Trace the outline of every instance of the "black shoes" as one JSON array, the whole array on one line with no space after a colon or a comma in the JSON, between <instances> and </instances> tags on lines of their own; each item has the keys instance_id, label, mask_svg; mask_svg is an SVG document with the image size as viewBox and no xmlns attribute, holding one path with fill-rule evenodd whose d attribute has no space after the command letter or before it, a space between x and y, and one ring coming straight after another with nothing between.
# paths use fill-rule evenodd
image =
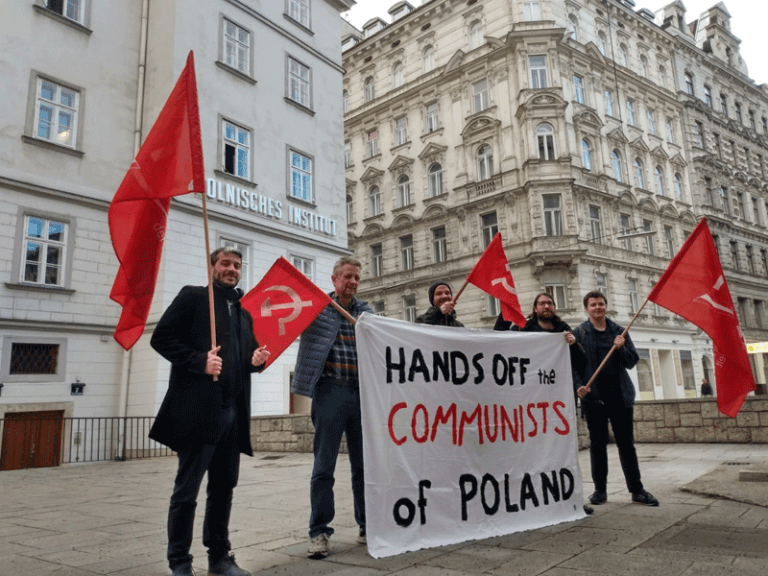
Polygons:
<instances>
[{"instance_id":1,"label":"black shoes","mask_svg":"<svg viewBox=\"0 0 768 576\"><path fill-rule=\"evenodd\" d=\"M183 566L178 566L172 569L172 576L195 576L195 573L191 566L192 565L181 565Z\"/></svg>"},{"instance_id":2,"label":"black shoes","mask_svg":"<svg viewBox=\"0 0 768 576\"><path fill-rule=\"evenodd\" d=\"M599 505L604 504L607 500L607 493L596 490L589 498L590 503L594 505Z\"/></svg>"},{"instance_id":3,"label":"black shoes","mask_svg":"<svg viewBox=\"0 0 768 576\"><path fill-rule=\"evenodd\" d=\"M211 564L209 559L209 565L208 576L251 576L251 573L241 568L236 564L234 555L230 551L216 562Z\"/></svg>"},{"instance_id":4,"label":"black shoes","mask_svg":"<svg viewBox=\"0 0 768 576\"><path fill-rule=\"evenodd\" d=\"M640 492L632 494L632 502L641 504L649 506L659 506L659 501L650 493L644 490L640 491Z\"/></svg>"}]
</instances>

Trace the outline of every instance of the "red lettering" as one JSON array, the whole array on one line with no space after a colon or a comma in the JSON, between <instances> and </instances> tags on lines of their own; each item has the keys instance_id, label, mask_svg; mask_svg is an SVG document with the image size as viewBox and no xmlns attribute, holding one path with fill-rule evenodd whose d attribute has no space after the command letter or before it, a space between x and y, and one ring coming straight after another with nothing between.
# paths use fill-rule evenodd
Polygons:
<instances>
[{"instance_id":1,"label":"red lettering","mask_svg":"<svg viewBox=\"0 0 768 576\"><path fill-rule=\"evenodd\" d=\"M536 419L532 412L536 405L530 402L527 406L527 414L529 418L533 424L533 429L528 434L529 437L533 437L537 435L538 431L538 424Z\"/></svg>"},{"instance_id":2,"label":"red lettering","mask_svg":"<svg viewBox=\"0 0 768 576\"><path fill-rule=\"evenodd\" d=\"M539 402L536 406L542 410L542 434L546 434L547 430L547 409L549 406L549 402Z\"/></svg>"},{"instance_id":3,"label":"red lettering","mask_svg":"<svg viewBox=\"0 0 768 576\"><path fill-rule=\"evenodd\" d=\"M439 424L448 424L450 421L452 432L452 441L453 445L457 445L457 429L456 425L457 411L457 407L455 403L450 405L447 411L444 411L442 406L438 406L432 426L431 441L434 442Z\"/></svg>"},{"instance_id":4,"label":"red lettering","mask_svg":"<svg viewBox=\"0 0 768 576\"><path fill-rule=\"evenodd\" d=\"M389 435L394 443L399 446L403 444L407 440L407 436L403 436L403 437L399 439L395 437L394 428L394 419L395 415L399 410L407 408L407 404L404 402L400 402L392 407L389 415L388 424Z\"/></svg>"},{"instance_id":5,"label":"red lettering","mask_svg":"<svg viewBox=\"0 0 768 576\"><path fill-rule=\"evenodd\" d=\"M495 431L491 435L491 430L489 414L489 406L485 405L484 409L485 423L485 428L486 436L491 443L495 442L498 435L498 407L495 403L493 406L493 425L492 430Z\"/></svg>"},{"instance_id":6,"label":"red lettering","mask_svg":"<svg viewBox=\"0 0 768 576\"><path fill-rule=\"evenodd\" d=\"M570 431L570 426L568 421L565 417L560 410L560 408L565 408L566 405L561 401L557 401L553 403L553 408L556 413L564 425L564 429L561 429L556 426L554 429L555 432L561 435L567 435Z\"/></svg>"},{"instance_id":7,"label":"red lettering","mask_svg":"<svg viewBox=\"0 0 768 576\"><path fill-rule=\"evenodd\" d=\"M411 425L413 438L419 443L425 443L429 438L429 416L426 407L422 404L418 404L414 410L412 417ZM421 436L418 435L416 426L417 416L419 412L423 412L424 424L424 434Z\"/></svg>"},{"instance_id":8,"label":"red lettering","mask_svg":"<svg viewBox=\"0 0 768 576\"><path fill-rule=\"evenodd\" d=\"M476 420L477 420L477 430L479 438L478 440L481 445L484 443L482 428L482 409L479 403L468 417L466 412L462 410L459 427L459 437L458 444L460 447L463 443L464 428L465 424L469 424Z\"/></svg>"},{"instance_id":9,"label":"red lettering","mask_svg":"<svg viewBox=\"0 0 768 576\"><path fill-rule=\"evenodd\" d=\"M502 405L500 408L501 413L502 425L502 441L506 441L506 431L508 426L510 433L510 437L514 442L518 442L518 429L517 412L515 408L513 411L515 418L515 424L513 425L511 421L508 413L505 407Z\"/></svg>"},{"instance_id":10,"label":"red lettering","mask_svg":"<svg viewBox=\"0 0 768 576\"><path fill-rule=\"evenodd\" d=\"M523 408L521 404L515 411L515 421L519 423L520 439L521 443L524 443L525 439L525 430L524 425Z\"/></svg>"}]
</instances>

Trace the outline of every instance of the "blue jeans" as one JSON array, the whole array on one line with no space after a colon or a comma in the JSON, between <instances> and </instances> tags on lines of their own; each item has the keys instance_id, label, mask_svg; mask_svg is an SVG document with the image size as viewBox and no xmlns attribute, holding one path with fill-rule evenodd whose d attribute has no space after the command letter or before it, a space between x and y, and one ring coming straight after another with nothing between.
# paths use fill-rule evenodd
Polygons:
<instances>
[{"instance_id":1,"label":"blue jeans","mask_svg":"<svg viewBox=\"0 0 768 576\"><path fill-rule=\"evenodd\" d=\"M315 429L314 444L314 465L311 479L310 492L311 513L309 527L310 539L322 533L330 535L335 531L329 526L335 515L335 509L333 488L335 468L343 434L346 434L351 470L355 520L359 526L365 527L365 510L362 431L360 397L359 390L351 387L321 381L317 383L312 401L311 416Z\"/></svg>"}]
</instances>

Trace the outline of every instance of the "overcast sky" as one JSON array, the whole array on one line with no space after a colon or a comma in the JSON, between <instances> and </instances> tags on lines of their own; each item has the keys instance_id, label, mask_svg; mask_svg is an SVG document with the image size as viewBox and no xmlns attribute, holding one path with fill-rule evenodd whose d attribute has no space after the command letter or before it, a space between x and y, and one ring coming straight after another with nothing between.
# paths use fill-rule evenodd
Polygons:
<instances>
[{"instance_id":1,"label":"overcast sky","mask_svg":"<svg viewBox=\"0 0 768 576\"><path fill-rule=\"evenodd\" d=\"M768 83L768 62L766 40L761 38L765 31L768 14L768 0L725 0L724 3L731 15L731 31L742 40L741 53L748 67L750 77L758 83ZM377 16L389 23L390 17L387 11L398 0L357 0L356 6L351 10L343 14L354 25L359 28L369 19ZM705 10L717 4L717 0L682 0L687 9L686 20L690 22L696 19ZM646 8L655 11L672 2L672 0L636 0L635 9ZM411 4L417 7L422 4L420 0L411 0Z\"/></svg>"}]
</instances>

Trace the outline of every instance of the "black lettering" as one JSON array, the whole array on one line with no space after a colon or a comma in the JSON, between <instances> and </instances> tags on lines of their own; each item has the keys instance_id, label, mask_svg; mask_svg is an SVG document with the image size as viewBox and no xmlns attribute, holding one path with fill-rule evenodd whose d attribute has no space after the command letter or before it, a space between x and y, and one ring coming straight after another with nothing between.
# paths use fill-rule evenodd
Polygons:
<instances>
[{"instance_id":1,"label":"black lettering","mask_svg":"<svg viewBox=\"0 0 768 576\"><path fill-rule=\"evenodd\" d=\"M505 500L505 504L506 512L518 512L519 508L517 504L511 503L510 498L510 479L509 474L505 474L504 485Z\"/></svg>"},{"instance_id":2,"label":"black lettering","mask_svg":"<svg viewBox=\"0 0 768 576\"><path fill-rule=\"evenodd\" d=\"M407 498L401 498L394 504L393 515L398 526L407 527L412 523L415 517L415 506L411 500ZM403 517L400 512L400 507L405 507L408 512L407 516Z\"/></svg>"},{"instance_id":3,"label":"black lettering","mask_svg":"<svg viewBox=\"0 0 768 576\"><path fill-rule=\"evenodd\" d=\"M442 372L442 379L447 382L450 377L450 372L448 358L448 352L446 351L441 353L437 351L433 351L433 371L432 376L433 380L438 380L438 371Z\"/></svg>"},{"instance_id":4,"label":"black lettering","mask_svg":"<svg viewBox=\"0 0 768 576\"><path fill-rule=\"evenodd\" d=\"M420 480L419 483L419 498L417 501L420 511L420 524L423 525L426 523L426 518L425 509L427 504L427 500L424 494L424 490L431 488L431 481L427 480Z\"/></svg>"},{"instance_id":5,"label":"black lettering","mask_svg":"<svg viewBox=\"0 0 768 576\"><path fill-rule=\"evenodd\" d=\"M461 515L462 521L466 521L468 519L467 508L467 502L476 496L477 492L477 480L472 474L462 474L459 479L461 496ZM469 486L469 491L467 491L467 486Z\"/></svg>"},{"instance_id":6,"label":"black lettering","mask_svg":"<svg viewBox=\"0 0 768 576\"><path fill-rule=\"evenodd\" d=\"M549 505L549 495L552 495L554 502L559 502L560 498L559 484L558 483L557 474L554 469L551 473L551 480L545 471L540 474L542 484L543 500L545 505Z\"/></svg>"},{"instance_id":7,"label":"black lettering","mask_svg":"<svg viewBox=\"0 0 768 576\"><path fill-rule=\"evenodd\" d=\"M519 357L508 357L509 371L509 381L510 385L515 385L515 377L516 369L515 364L519 361Z\"/></svg>"},{"instance_id":8,"label":"black lettering","mask_svg":"<svg viewBox=\"0 0 768 576\"><path fill-rule=\"evenodd\" d=\"M504 385L506 382L508 370L507 363L505 359L502 355L498 353L494 355L492 363L492 374L495 381L497 385ZM503 371L500 375L498 372L498 367L500 363L503 368Z\"/></svg>"},{"instance_id":9,"label":"black lettering","mask_svg":"<svg viewBox=\"0 0 768 576\"><path fill-rule=\"evenodd\" d=\"M469 363L467 358L461 351L452 351L450 354L451 361L452 381L454 385L462 385L469 379ZM463 374L459 377L457 366L457 361L460 361L463 366Z\"/></svg>"},{"instance_id":10,"label":"black lettering","mask_svg":"<svg viewBox=\"0 0 768 576\"><path fill-rule=\"evenodd\" d=\"M403 346L399 348L399 362L397 363L392 362L392 351L391 347L387 346L385 354L387 373L387 384L392 383L392 371L395 370L399 371L399 378L398 382L402 384L405 382L405 354Z\"/></svg>"},{"instance_id":11,"label":"black lettering","mask_svg":"<svg viewBox=\"0 0 768 576\"><path fill-rule=\"evenodd\" d=\"M481 487L481 502L486 515L493 515L498 511L500 502L500 496L499 485L495 478L490 473L486 473L482 478ZM493 489L493 503L489 506L486 499L486 487L490 484Z\"/></svg>"},{"instance_id":12,"label":"black lettering","mask_svg":"<svg viewBox=\"0 0 768 576\"><path fill-rule=\"evenodd\" d=\"M410 368L408 380L413 383L415 373L418 372L423 374L425 382L430 382L429 371L420 349L414 350Z\"/></svg>"},{"instance_id":13,"label":"black lettering","mask_svg":"<svg viewBox=\"0 0 768 576\"><path fill-rule=\"evenodd\" d=\"M539 507L539 502L531 478L530 474L526 473L521 483L520 496L520 508L525 511L526 507L526 501L530 500L534 507Z\"/></svg>"},{"instance_id":14,"label":"black lettering","mask_svg":"<svg viewBox=\"0 0 768 576\"><path fill-rule=\"evenodd\" d=\"M530 365L531 361L530 358L521 358L519 362L520 368L520 384L523 385L525 384L525 375L527 372L526 366Z\"/></svg>"},{"instance_id":15,"label":"black lettering","mask_svg":"<svg viewBox=\"0 0 768 576\"><path fill-rule=\"evenodd\" d=\"M575 484L574 477L572 473L569 469L565 468L561 468L560 473L560 482L562 497L563 501L570 499L573 493L575 488Z\"/></svg>"},{"instance_id":16,"label":"black lettering","mask_svg":"<svg viewBox=\"0 0 768 576\"><path fill-rule=\"evenodd\" d=\"M484 381L484 371L481 363L480 362L484 355L482 353L478 353L473 356L472 361L473 366L476 371L476 375L474 379L474 384L478 384Z\"/></svg>"}]
</instances>

